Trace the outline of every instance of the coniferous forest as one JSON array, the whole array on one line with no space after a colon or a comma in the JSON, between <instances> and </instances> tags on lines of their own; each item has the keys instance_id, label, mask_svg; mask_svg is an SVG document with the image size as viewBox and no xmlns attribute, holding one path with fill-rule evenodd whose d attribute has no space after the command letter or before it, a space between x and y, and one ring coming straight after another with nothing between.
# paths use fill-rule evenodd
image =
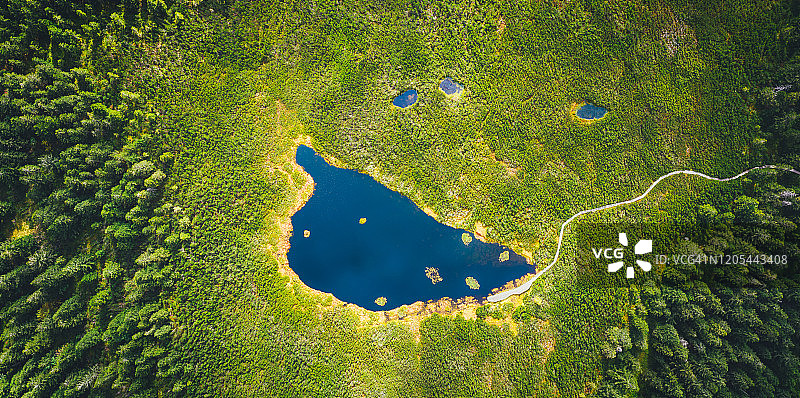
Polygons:
<instances>
[{"instance_id":1,"label":"coniferous forest","mask_svg":"<svg viewBox=\"0 0 800 398\"><path fill-rule=\"evenodd\" d=\"M781 169L800 168L800 3L793 1L558 1L426 0L366 1L218 0L65 1L5 0L0 17L0 397L720 397L797 397L800 393L800 176ZM779 256L780 261L725 264L655 264L655 272L634 284L615 284L592 270L585 238L609 232L570 227L559 260L527 293L495 304L480 300L465 306L411 305L380 312L368 311L304 286L286 261L291 216L310 193L311 181L293 159L298 144L309 144L333 164L362 172L411 199L442 223L477 233L545 265L554 258L560 224L579 211L639 196L660 175L685 168L724 178L763 164L777 165L726 184L680 175L659 184L644 201L578 219L577 223L646 223L660 250L698 255ZM607 117L591 123L576 119L572 108L585 101L610 109ZM420 93L416 104L406 109L390 106L393 98L412 87ZM459 98L447 96L436 87L447 76L465 87Z\"/></svg>"}]
</instances>

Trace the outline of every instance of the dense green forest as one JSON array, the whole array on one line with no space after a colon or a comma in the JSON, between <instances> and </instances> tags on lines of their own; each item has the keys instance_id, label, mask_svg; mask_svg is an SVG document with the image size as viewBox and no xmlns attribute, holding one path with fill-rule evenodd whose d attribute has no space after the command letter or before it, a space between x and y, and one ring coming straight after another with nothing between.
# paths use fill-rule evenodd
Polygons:
<instances>
[{"instance_id":1,"label":"dense green forest","mask_svg":"<svg viewBox=\"0 0 800 398\"><path fill-rule=\"evenodd\" d=\"M189 396L388 397L715 396L797 396L800 390L798 265L798 177L772 170L754 173L738 183L720 184L683 177L664 182L646 201L586 221L648 221L672 250L704 254L786 254L787 263L728 267L665 267L636 286L610 286L584 268L580 238L568 233L562 260L523 297L445 315L405 316L395 322L312 291L286 271L287 222L311 183L292 158L297 142L306 142L337 164L365 172L426 208L442 222L474 231L485 226L487 236L545 263L553 256L559 224L576 211L637 196L660 174L683 168L726 177L762 163L800 166L800 22L797 2L662 2L340 1L92 1L79 3L8 0L0 12L0 397ZM587 124L576 121L569 110L584 100L610 109L603 121ZM420 91L419 102L408 109L391 108L391 98L410 87ZM451 77L466 88L460 98L448 98L435 88L443 77Z\"/></svg>"},{"instance_id":2,"label":"dense green forest","mask_svg":"<svg viewBox=\"0 0 800 398\"><path fill-rule=\"evenodd\" d=\"M149 395L154 389L178 387L180 352L171 349L175 322L164 301L168 298L171 262L182 246L180 214L162 199L171 155L159 150L159 122L156 113L139 94L126 90L124 74L116 66L126 44L157 33L169 16L164 2L114 4L102 2L81 4L63 3L12 2L2 9L0 62L3 66L0 132L0 218L4 239L0 256L0 323L2 327L0 365L0 396L100 396L124 393Z\"/></svg>"}]
</instances>

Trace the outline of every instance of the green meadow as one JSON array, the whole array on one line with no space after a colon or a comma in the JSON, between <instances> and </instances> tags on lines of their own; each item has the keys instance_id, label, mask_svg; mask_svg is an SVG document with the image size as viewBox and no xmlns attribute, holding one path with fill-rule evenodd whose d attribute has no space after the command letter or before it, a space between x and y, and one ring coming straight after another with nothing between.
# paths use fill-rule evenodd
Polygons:
<instances>
[{"instance_id":1,"label":"green meadow","mask_svg":"<svg viewBox=\"0 0 800 398\"><path fill-rule=\"evenodd\" d=\"M749 266L728 272L664 267L639 286L607 285L586 260L586 239L607 239L610 232L590 229L591 223L645 223L663 249L729 253L785 252L797 264L797 179L777 171L758 171L734 183L717 183L681 175L663 182L643 202L580 218L566 233L560 261L522 297L431 314L403 307L390 313L366 311L304 286L286 261L291 216L310 195L311 180L293 160L297 144L308 144L334 164L363 172L408 197L438 220L511 247L543 267L553 259L560 224L575 212L639 196L660 175L685 168L724 178L764 163L797 165L797 7L789 2L557 2L429 1L363 2L222 1L166 2L57 3L13 2L0 18L0 64L2 68L0 195L0 395L9 397L182 396L391 397L790 396L800 389L797 354L799 301L792 265ZM574 117L573 106L587 101L610 110L605 118L588 124ZM392 98L412 87L420 95L406 110L391 106ZM437 86L447 76L465 88L459 97L447 97Z\"/></svg>"}]
</instances>

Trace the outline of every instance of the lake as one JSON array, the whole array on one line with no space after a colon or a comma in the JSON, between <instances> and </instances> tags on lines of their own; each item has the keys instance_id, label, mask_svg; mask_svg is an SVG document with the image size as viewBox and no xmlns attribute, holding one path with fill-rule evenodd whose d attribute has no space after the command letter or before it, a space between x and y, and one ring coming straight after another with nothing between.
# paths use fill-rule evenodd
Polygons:
<instances>
[{"instance_id":1,"label":"lake","mask_svg":"<svg viewBox=\"0 0 800 398\"><path fill-rule=\"evenodd\" d=\"M406 108L414 104L417 100L418 95L416 89L409 89L398 96L392 101L393 105L402 108Z\"/></svg>"},{"instance_id":2,"label":"lake","mask_svg":"<svg viewBox=\"0 0 800 398\"><path fill-rule=\"evenodd\" d=\"M592 120L599 119L605 116L608 111L605 108L586 103L577 110L576 116L582 119L588 120Z\"/></svg>"},{"instance_id":3,"label":"lake","mask_svg":"<svg viewBox=\"0 0 800 398\"><path fill-rule=\"evenodd\" d=\"M300 146L297 151L297 161L314 179L315 189L310 199L292 218L293 230L288 253L289 265L306 285L318 290L331 293L339 299L372 310L387 310L418 301L436 300L445 297L456 299L467 296L485 298L492 290L535 270L525 259L504 246L481 242L465 231L441 224L418 208L410 199L385 187L366 174L331 166L309 147ZM374 303L380 297L386 297L385 307ZM467 278L473 278L469 282L476 290L467 285ZM501 262L501 256L509 258Z\"/></svg>"}]
</instances>

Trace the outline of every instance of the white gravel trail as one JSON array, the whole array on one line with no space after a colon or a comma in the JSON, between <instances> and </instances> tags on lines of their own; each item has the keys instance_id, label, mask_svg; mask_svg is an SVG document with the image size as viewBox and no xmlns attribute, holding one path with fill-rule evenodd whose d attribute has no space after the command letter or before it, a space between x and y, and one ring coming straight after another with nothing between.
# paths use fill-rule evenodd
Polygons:
<instances>
[{"instance_id":1,"label":"white gravel trail","mask_svg":"<svg viewBox=\"0 0 800 398\"><path fill-rule=\"evenodd\" d=\"M637 202L643 199L663 180L670 177L681 174L698 176L709 180L723 182L732 181L738 179L755 170L764 169L775 169L789 172L800 175L800 171L791 168L787 168L774 165L765 165L748 169L732 177L722 178L713 177L702 173L690 170L681 170L668 173L655 180L644 193L632 199L610 204L595 208L581 211L568 218L561 226L559 233L556 252L552 262L546 267L534 275L534 277L518 287L501 292L487 297L488 302L499 302L513 295L518 295L527 291L537 279L545 273L558 262L565 229L568 224L577 218L583 215Z\"/></svg>"}]
</instances>

